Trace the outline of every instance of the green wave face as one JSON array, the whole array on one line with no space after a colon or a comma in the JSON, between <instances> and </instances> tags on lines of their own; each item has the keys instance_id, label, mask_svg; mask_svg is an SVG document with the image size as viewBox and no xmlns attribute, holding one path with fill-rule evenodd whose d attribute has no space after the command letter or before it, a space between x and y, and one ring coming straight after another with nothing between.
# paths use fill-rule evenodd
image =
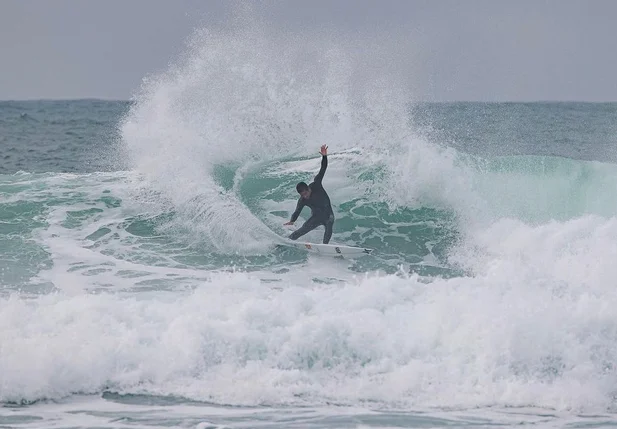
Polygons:
<instances>
[{"instance_id":1,"label":"green wave face","mask_svg":"<svg viewBox=\"0 0 617 429\"><path fill-rule=\"evenodd\" d=\"M284 236L292 230L282 226L296 206L295 182L309 179L319 159L309 157L239 165L219 165L213 170L212 181L218 192L197 193L179 205L147 187L141 176L125 172L64 175L55 173L3 175L0 188L4 201L0 206L3 223L2 243L9 256L3 260L2 274L4 282L18 287L40 271L53 266L48 242L63 236L80 246L113 258L141 264L214 270L288 270L295 264L305 264L310 256L303 251L275 246L271 232ZM398 180L381 165L372 164L358 170L360 153L355 161L347 155L331 155L331 170L324 183L331 196L336 216L333 242L376 249L374 253L344 264L352 272L379 271L393 273L401 269L427 276L456 276L465 274L465 269L449 259L474 228L489 226L501 219L512 218L535 226L552 221L565 221L585 215L613 216L617 211L617 169L610 164L551 157L505 157L488 160L468 156L462 157L450 176L468 185L464 193L450 194L450 200L424 193L414 194L415 200L404 206L400 200L408 194L392 192L382 185ZM416 177L417 188L437 187L433 176L423 177L410 171L409 178ZM304 237L305 241L320 242L324 229L319 228ZM307 208L295 226L311 214ZM232 219L219 216L219 207L225 214L232 213ZM37 287L48 290L51 285L41 281ZM237 230L226 229L229 221ZM355 165L353 172L345 167ZM85 266L73 269L88 270Z\"/></svg>"}]
</instances>

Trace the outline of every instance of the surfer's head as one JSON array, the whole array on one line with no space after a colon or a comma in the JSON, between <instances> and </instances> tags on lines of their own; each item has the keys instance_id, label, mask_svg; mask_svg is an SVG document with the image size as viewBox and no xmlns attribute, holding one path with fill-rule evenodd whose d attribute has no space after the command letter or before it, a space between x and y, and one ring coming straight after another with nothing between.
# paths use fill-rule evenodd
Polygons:
<instances>
[{"instance_id":1,"label":"surfer's head","mask_svg":"<svg viewBox=\"0 0 617 429\"><path fill-rule=\"evenodd\" d=\"M304 182L300 182L296 185L296 189L298 193L303 197L301 198L307 199L311 196L311 191L308 185Z\"/></svg>"}]
</instances>

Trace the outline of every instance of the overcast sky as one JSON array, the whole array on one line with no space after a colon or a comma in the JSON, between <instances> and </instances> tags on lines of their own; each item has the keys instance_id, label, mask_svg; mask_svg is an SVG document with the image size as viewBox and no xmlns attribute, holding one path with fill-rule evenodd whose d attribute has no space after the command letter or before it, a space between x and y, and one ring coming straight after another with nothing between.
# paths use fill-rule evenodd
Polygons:
<instances>
[{"instance_id":1,"label":"overcast sky","mask_svg":"<svg viewBox=\"0 0 617 429\"><path fill-rule=\"evenodd\" d=\"M275 0L255 2L255 9L274 26L316 29L330 27L352 34L397 33L399 42L413 54L414 65L409 70L409 84L419 99L440 101L451 100L475 100L498 101L545 100L617 101L617 1L608 0L348 0ZM129 99L145 75L166 69L169 62L182 51L186 39L196 28L225 26L231 18L232 3L221 0L0 0L0 99L81 98Z\"/></svg>"}]
</instances>

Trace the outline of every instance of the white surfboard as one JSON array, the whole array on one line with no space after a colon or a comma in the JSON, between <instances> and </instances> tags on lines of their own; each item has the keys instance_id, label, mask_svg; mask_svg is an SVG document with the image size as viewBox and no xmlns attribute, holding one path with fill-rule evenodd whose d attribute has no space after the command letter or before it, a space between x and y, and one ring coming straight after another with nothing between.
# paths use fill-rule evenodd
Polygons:
<instances>
[{"instance_id":1,"label":"white surfboard","mask_svg":"<svg viewBox=\"0 0 617 429\"><path fill-rule=\"evenodd\" d=\"M371 253L373 249L350 246L331 244L324 244L294 241L290 240L284 240L283 244L305 250L311 252L331 256L356 257Z\"/></svg>"}]
</instances>

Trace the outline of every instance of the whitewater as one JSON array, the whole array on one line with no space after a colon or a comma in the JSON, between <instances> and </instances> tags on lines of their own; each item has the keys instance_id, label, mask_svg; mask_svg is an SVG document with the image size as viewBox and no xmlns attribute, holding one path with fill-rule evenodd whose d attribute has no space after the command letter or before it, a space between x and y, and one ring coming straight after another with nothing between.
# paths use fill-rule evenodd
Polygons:
<instances>
[{"instance_id":1,"label":"whitewater","mask_svg":"<svg viewBox=\"0 0 617 429\"><path fill-rule=\"evenodd\" d=\"M166 71L147 76L131 102L106 102L97 100L0 102L0 401L0 427L72 427L413 427L521 425L551 426L615 424L617 336L617 199L616 104L554 103L421 103L406 90L404 69L388 41L356 40L324 34L281 33L246 21L231 30L198 30ZM312 179L319 169L319 145L330 146L329 166L324 181L336 215L332 243L370 247L375 253L350 260L311 255L298 249L277 247L274 235L285 236L293 230L282 226L296 206L295 183ZM319 243L323 228L308 233L305 239Z\"/></svg>"}]
</instances>

